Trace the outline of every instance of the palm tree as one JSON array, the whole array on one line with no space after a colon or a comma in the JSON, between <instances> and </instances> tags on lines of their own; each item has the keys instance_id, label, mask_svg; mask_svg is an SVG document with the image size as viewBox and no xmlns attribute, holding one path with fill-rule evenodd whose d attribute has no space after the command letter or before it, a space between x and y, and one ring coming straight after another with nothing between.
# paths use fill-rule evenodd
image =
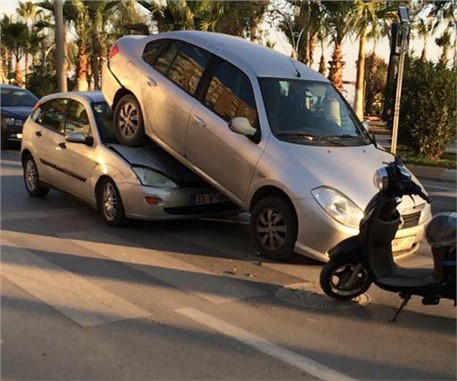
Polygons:
<instances>
[{"instance_id":1,"label":"palm tree","mask_svg":"<svg viewBox=\"0 0 457 381\"><path fill-rule=\"evenodd\" d=\"M326 72L325 50L325 41L326 37L323 31L320 31L318 35L318 38L320 42L321 50L321 55L319 63L319 70L318 68L319 73L325 76Z\"/></svg>"},{"instance_id":2,"label":"palm tree","mask_svg":"<svg viewBox=\"0 0 457 381\"><path fill-rule=\"evenodd\" d=\"M28 42L30 38L30 33L27 24L21 21L13 23L3 23L2 19L1 37L2 45L7 48L14 57L15 61L15 81L20 87L23 83L22 74L20 67L20 63L21 59L26 55Z\"/></svg>"},{"instance_id":3,"label":"palm tree","mask_svg":"<svg viewBox=\"0 0 457 381\"><path fill-rule=\"evenodd\" d=\"M430 16L425 20L420 18L416 27L417 32L419 36L424 40L424 44L420 59L423 63L427 63L427 54L426 52L429 39L433 33L437 25L435 17Z\"/></svg>"},{"instance_id":4,"label":"palm tree","mask_svg":"<svg viewBox=\"0 0 457 381\"><path fill-rule=\"evenodd\" d=\"M31 35L31 39L29 43L29 48L24 58L25 62L25 82L27 83L28 72L29 68L29 55L32 55L32 62L35 67L37 59L37 52L36 45L38 37L35 26L37 19L37 17L41 11L38 8L36 4L30 1L26 2L19 2L19 5L16 10L17 13L30 28Z\"/></svg>"},{"instance_id":5,"label":"palm tree","mask_svg":"<svg viewBox=\"0 0 457 381\"><path fill-rule=\"evenodd\" d=\"M448 51L451 45L451 35L449 31L450 30L445 30L442 35L438 38L435 39L435 43L440 47L442 48L442 52L439 63L443 65L443 66L447 66L448 60Z\"/></svg>"},{"instance_id":6,"label":"palm tree","mask_svg":"<svg viewBox=\"0 0 457 381\"><path fill-rule=\"evenodd\" d=\"M65 17L68 22L71 22L74 27L76 34L77 53L76 62L76 87L77 91L84 91L88 90L87 74L88 66L89 40L89 31L90 21L87 7L85 2L81 0L71 0L65 2L63 11Z\"/></svg>"},{"instance_id":7,"label":"palm tree","mask_svg":"<svg viewBox=\"0 0 457 381\"><path fill-rule=\"evenodd\" d=\"M0 67L0 77L1 83L8 83L9 78L9 74L12 69L12 64L11 62L12 56L8 48L5 44L3 40L0 39L1 56ZM4 14L3 17L0 21L0 30L5 30L11 22L11 18ZM3 38L3 33L2 36Z\"/></svg>"},{"instance_id":8,"label":"palm tree","mask_svg":"<svg viewBox=\"0 0 457 381\"><path fill-rule=\"evenodd\" d=\"M378 35L381 28L382 21L392 9L383 2L355 0L354 5L354 10L352 22L359 40L359 45L357 65L357 70L355 96L355 100L354 107L356 114L360 120L363 120L364 112L364 106L365 70L366 48L367 41L369 36L374 36Z\"/></svg>"},{"instance_id":9,"label":"palm tree","mask_svg":"<svg viewBox=\"0 0 457 381\"><path fill-rule=\"evenodd\" d=\"M282 20L278 27L284 32L290 43L295 51L294 53L298 59L310 67L313 63L313 57L315 48L317 43L318 35L322 28L321 8L318 1L314 0L307 0L303 1L297 0L292 1L288 1L292 6L292 17L288 16L276 9L274 11L282 16Z\"/></svg>"},{"instance_id":10,"label":"palm tree","mask_svg":"<svg viewBox=\"0 0 457 381\"><path fill-rule=\"evenodd\" d=\"M328 78L339 91L342 91L343 87L343 81L342 74L345 63L343 60L342 45L345 38L350 32L352 28L351 18L353 13L354 7L353 2L345 1L322 1L321 4L324 16L324 24L328 32L330 38L334 45L332 59L329 63L330 65Z\"/></svg>"},{"instance_id":11,"label":"palm tree","mask_svg":"<svg viewBox=\"0 0 457 381\"><path fill-rule=\"evenodd\" d=\"M56 69L58 85L58 90L61 92L66 92L67 90L66 62L65 41L65 33L63 13L63 4L61 0L54 0L54 11L55 27L56 59Z\"/></svg>"}]
</instances>

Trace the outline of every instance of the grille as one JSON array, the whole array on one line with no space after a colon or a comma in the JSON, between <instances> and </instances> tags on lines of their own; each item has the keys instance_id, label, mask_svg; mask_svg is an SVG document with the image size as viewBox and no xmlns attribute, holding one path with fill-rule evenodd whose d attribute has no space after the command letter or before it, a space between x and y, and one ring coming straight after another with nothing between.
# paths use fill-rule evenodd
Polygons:
<instances>
[{"instance_id":1,"label":"grille","mask_svg":"<svg viewBox=\"0 0 457 381\"><path fill-rule=\"evenodd\" d=\"M420 218L421 214L421 210L417 212L409 214L401 215L401 222L400 229L404 229L413 227L418 225L419 223Z\"/></svg>"}]
</instances>

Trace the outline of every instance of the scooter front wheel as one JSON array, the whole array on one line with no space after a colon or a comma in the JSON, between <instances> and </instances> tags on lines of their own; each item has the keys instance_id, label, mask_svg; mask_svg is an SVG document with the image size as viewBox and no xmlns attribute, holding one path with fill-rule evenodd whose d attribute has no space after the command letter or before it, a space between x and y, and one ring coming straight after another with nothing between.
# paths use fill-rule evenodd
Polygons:
<instances>
[{"instance_id":1,"label":"scooter front wheel","mask_svg":"<svg viewBox=\"0 0 457 381\"><path fill-rule=\"evenodd\" d=\"M338 263L330 261L323 266L320 276L320 284L326 295L338 300L350 300L364 293L370 287L372 282L368 272L361 263Z\"/></svg>"}]
</instances>

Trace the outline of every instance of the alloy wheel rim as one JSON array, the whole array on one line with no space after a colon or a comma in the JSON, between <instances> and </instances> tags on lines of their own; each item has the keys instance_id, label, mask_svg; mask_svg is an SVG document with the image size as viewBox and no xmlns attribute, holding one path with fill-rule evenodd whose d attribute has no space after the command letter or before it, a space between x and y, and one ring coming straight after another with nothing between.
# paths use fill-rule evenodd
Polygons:
<instances>
[{"instance_id":1,"label":"alloy wheel rim","mask_svg":"<svg viewBox=\"0 0 457 381\"><path fill-rule=\"evenodd\" d=\"M121 107L119 114L119 128L121 133L123 137L129 138L133 136L137 131L139 127L139 114L136 105L130 102L125 102Z\"/></svg>"},{"instance_id":2,"label":"alloy wheel rim","mask_svg":"<svg viewBox=\"0 0 457 381\"><path fill-rule=\"evenodd\" d=\"M117 195L114 186L110 183L106 183L103 190L102 200L103 212L105 216L109 221L113 221L117 214Z\"/></svg>"},{"instance_id":3,"label":"alloy wheel rim","mask_svg":"<svg viewBox=\"0 0 457 381\"><path fill-rule=\"evenodd\" d=\"M31 160L28 160L26 164L25 177L25 179L27 187L30 191L34 191L36 187L38 178L37 173L37 171L34 164Z\"/></svg>"},{"instance_id":4,"label":"alloy wheel rim","mask_svg":"<svg viewBox=\"0 0 457 381\"><path fill-rule=\"evenodd\" d=\"M287 225L284 217L282 213L276 209L272 208L266 208L261 212L257 221L256 228L257 236L262 246L269 250L278 250L285 244L287 233Z\"/></svg>"},{"instance_id":5,"label":"alloy wheel rim","mask_svg":"<svg viewBox=\"0 0 457 381\"><path fill-rule=\"evenodd\" d=\"M362 268L355 276L350 284L349 284L353 274L356 269L356 265L352 264L345 264L336 268L331 275L330 282L331 280L331 286L334 292L339 295L346 296L360 292L363 288L365 284L367 275L366 270Z\"/></svg>"}]
</instances>

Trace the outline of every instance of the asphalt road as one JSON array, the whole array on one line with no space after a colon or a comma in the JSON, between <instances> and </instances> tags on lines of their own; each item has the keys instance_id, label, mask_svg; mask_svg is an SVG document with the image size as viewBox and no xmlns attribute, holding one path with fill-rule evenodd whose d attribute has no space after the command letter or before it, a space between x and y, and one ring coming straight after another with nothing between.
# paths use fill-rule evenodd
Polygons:
<instances>
[{"instance_id":1,"label":"asphalt road","mask_svg":"<svg viewBox=\"0 0 457 381\"><path fill-rule=\"evenodd\" d=\"M250 243L246 215L232 219L158 223L131 222L126 228L111 228L104 225L95 211L60 193L52 191L45 200L27 197L22 181L22 171L16 151L2 152L1 165L1 376L2 380L47 379L77 380L192 379L245 379L400 380L456 379L456 314L451 302L443 300L439 306L422 306L417 298L412 300L395 325L388 322L400 301L397 296L372 287L360 305L353 303L336 303L319 295L315 286L321 265L298 256L289 264L272 263L257 256ZM456 210L456 193L454 184L424 182L434 199L434 211ZM426 244L414 255L400 260L403 266L432 266ZM313 290L317 293L304 293L302 289Z\"/></svg>"}]
</instances>

